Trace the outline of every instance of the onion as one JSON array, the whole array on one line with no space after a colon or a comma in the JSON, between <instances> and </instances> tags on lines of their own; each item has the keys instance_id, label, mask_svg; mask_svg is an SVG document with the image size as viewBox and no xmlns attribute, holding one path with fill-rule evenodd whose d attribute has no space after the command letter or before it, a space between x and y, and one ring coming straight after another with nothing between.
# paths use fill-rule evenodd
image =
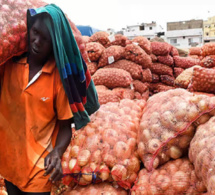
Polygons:
<instances>
[{"instance_id":1,"label":"onion","mask_svg":"<svg viewBox=\"0 0 215 195\"><path fill-rule=\"evenodd\" d=\"M140 170L140 163L139 159L135 157L131 157L130 159L126 159L123 161L123 165L124 165L129 173L133 172L137 172L136 173Z\"/></svg>"},{"instance_id":2,"label":"onion","mask_svg":"<svg viewBox=\"0 0 215 195\"><path fill-rule=\"evenodd\" d=\"M160 147L161 143L158 139L152 139L150 140L149 140L148 144L148 148L147 148L149 153L153 153L152 154Z\"/></svg>"},{"instance_id":3,"label":"onion","mask_svg":"<svg viewBox=\"0 0 215 195\"><path fill-rule=\"evenodd\" d=\"M81 169L83 179L88 182L92 182L92 169L91 168L87 166L88 167L83 167L82 170Z\"/></svg>"},{"instance_id":4,"label":"onion","mask_svg":"<svg viewBox=\"0 0 215 195\"><path fill-rule=\"evenodd\" d=\"M136 143L136 139L132 138L129 138L127 142L127 144L133 153L134 149L135 150L137 142Z\"/></svg>"},{"instance_id":5,"label":"onion","mask_svg":"<svg viewBox=\"0 0 215 195\"><path fill-rule=\"evenodd\" d=\"M190 186L189 178L186 173L185 173L181 171L178 171L173 175L172 180L172 187L178 192L183 192L187 190Z\"/></svg>"},{"instance_id":6,"label":"onion","mask_svg":"<svg viewBox=\"0 0 215 195\"><path fill-rule=\"evenodd\" d=\"M174 146L172 146L172 148L171 146L169 150L170 156L171 158L176 159L181 157L182 156L182 152L178 147Z\"/></svg>"},{"instance_id":7,"label":"onion","mask_svg":"<svg viewBox=\"0 0 215 195\"><path fill-rule=\"evenodd\" d=\"M114 150L114 153L117 158L124 159L129 158L131 154L131 150L127 144L124 142L120 141L116 143L113 150Z\"/></svg>"},{"instance_id":8,"label":"onion","mask_svg":"<svg viewBox=\"0 0 215 195\"><path fill-rule=\"evenodd\" d=\"M119 138L117 137L119 136L117 132L118 131L116 131L112 129L107 129L105 130L104 131L102 137L105 143L106 142L108 143L112 146L114 146L116 142L117 142Z\"/></svg>"},{"instance_id":9,"label":"onion","mask_svg":"<svg viewBox=\"0 0 215 195\"><path fill-rule=\"evenodd\" d=\"M109 173L110 171L108 167L104 164L105 165L101 165L100 167L100 171L99 176L102 180L103 181L107 180L109 177Z\"/></svg>"},{"instance_id":10,"label":"onion","mask_svg":"<svg viewBox=\"0 0 215 195\"><path fill-rule=\"evenodd\" d=\"M108 166L112 168L116 163L116 159L113 155L106 153L103 158L103 162L108 165Z\"/></svg>"},{"instance_id":11,"label":"onion","mask_svg":"<svg viewBox=\"0 0 215 195\"><path fill-rule=\"evenodd\" d=\"M78 156L77 161L78 161L78 165L82 167L83 166L85 166L88 162L90 158L91 153L90 152L89 150L81 150Z\"/></svg>"},{"instance_id":12,"label":"onion","mask_svg":"<svg viewBox=\"0 0 215 195\"><path fill-rule=\"evenodd\" d=\"M166 175L164 175L160 174L156 179L157 186L160 186L163 191L164 189L164 191L168 189L170 186L171 188L171 179Z\"/></svg>"},{"instance_id":13,"label":"onion","mask_svg":"<svg viewBox=\"0 0 215 195\"><path fill-rule=\"evenodd\" d=\"M94 152L93 153L91 157L91 162L100 163L102 161L101 154L101 150L97 150Z\"/></svg>"},{"instance_id":14,"label":"onion","mask_svg":"<svg viewBox=\"0 0 215 195\"><path fill-rule=\"evenodd\" d=\"M74 138L73 141L74 141L74 145L81 146L83 146L84 142L85 142L86 136L82 134L80 134Z\"/></svg>"},{"instance_id":15,"label":"onion","mask_svg":"<svg viewBox=\"0 0 215 195\"><path fill-rule=\"evenodd\" d=\"M122 181L126 180L127 174L127 169L122 165L116 165L112 168L111 173L111 174L114 180L117 181Z\"/></svg>"},{"instance_id":16,"label":"onion","mask_svg":"<svg viewBox=\"0 0 215 195\"><path fill-rule=\"evenodd\" d=\"M75 145L73 146L72 147L70 151L70 156L76 158L77 158L79 151L80 151L79 146Z\"/></svg>"}]
</instances>

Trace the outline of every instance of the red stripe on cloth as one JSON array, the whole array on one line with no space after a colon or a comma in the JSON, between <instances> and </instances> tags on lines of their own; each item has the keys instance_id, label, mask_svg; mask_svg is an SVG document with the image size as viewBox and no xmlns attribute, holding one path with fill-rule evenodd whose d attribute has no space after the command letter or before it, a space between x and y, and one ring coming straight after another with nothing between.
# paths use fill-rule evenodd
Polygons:
<instances>
[{"instance_id":1,"label":"red stripe on cloth","mask_svg":"<svg viewBox=\"0 0 215 195\"><path fill-rule=\"evenodd\" d=\"M82 103L85 105L87 101L87 98L86 97L82 97Z\"/></svg>"},{"instance_id":2,"label":"red stripe on cloth","mask_svg":"<svg viewBox=\"0 0 215 195\"><path fill-rule=\"evenodd\" d=\"M89 71L88 68L85 74L86 78L86 87L87 89L91 81L91 76Z\"/></svg>"},{"instance_id":3,"label":"red stripe on cloth","mask_svg":"<svg viewBox=\"0 0 215 195\"><path fill-rule=\"evenodd\" d=\"M78 111L78 110L75 104L73 103L74 104L70 104L71 109L73 113L79 112Z\"/></svg>"}]
</instances>

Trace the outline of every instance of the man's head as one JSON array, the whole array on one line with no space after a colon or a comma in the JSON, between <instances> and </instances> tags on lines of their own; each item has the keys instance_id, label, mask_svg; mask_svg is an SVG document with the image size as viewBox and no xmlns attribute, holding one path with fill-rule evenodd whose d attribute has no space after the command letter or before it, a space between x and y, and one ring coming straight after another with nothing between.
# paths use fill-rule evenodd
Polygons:
<instances>
[{"instance_id":1,"label":"man's head","mask_svg":"<svg viewBox=\"0 0 215 195\"><path fill-rule=\"evenodd\" d=\"M47 61L50 56L50 54L51 56L53 51L52 40L49 31L45 23L45 17L49 17L44 14L41 14L32 19L32 24L29 33L29 53L32 58L39 62L43 62Z\"/></svg>"}]
</instances>

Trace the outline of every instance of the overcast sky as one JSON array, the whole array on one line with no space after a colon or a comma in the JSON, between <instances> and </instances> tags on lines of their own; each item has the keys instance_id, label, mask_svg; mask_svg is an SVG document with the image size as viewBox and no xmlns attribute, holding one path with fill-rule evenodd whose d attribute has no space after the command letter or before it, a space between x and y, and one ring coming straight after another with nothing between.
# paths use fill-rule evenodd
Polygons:
<instances>
[{"instance_id":1,"label":"overcast sky","mask_svg":"<svg viewBox=\"0 0 215 195\"><path fill-rule=\"evenodd\" d=\"M107 30L108 28L112 28L117 31L120 30L128 25L132 25L151 22L156 21L160 25L166 30L166 22L172 22L181 21L195 19L201 19L206 20L208 17L215 16L215 0L159 0L94 0L44 0L49 3L54 3L60 7L69 17L76 25L89 25L95 28L102 30Z\"/></svg>"}]
</instances>

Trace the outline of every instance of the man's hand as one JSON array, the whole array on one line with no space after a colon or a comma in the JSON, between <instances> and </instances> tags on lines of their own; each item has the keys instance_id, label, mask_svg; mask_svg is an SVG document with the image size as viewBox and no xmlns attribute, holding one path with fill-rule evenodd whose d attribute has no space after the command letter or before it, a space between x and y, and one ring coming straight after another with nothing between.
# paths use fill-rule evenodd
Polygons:
<instances>
[{"instance_id":1,"label":"man's hand","mask_svg":"<svg viewBox=\"0 0 215 195\"><path fill-rule=\"evenodd\" d=\"M44 175L47 175L51 173L51 175L49 179L50 180L53 182L59 181L62 178L63 174L61 163L61 160L59 152L58 153L57 149L55 149L47 155L45 159L45 169L46 171Z\"/></svg>"}]
</instances>

